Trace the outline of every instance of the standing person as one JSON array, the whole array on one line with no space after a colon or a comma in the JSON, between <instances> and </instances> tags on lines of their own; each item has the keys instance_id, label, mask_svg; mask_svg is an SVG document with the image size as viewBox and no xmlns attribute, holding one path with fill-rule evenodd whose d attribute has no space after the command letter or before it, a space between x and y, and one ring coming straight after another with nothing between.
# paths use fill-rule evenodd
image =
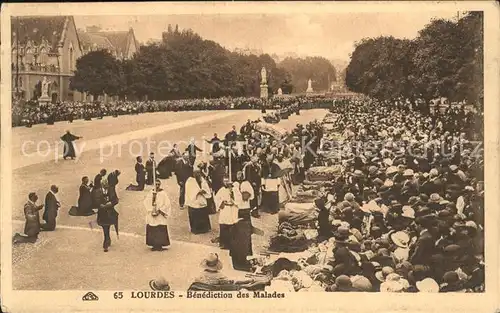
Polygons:
<instances>
[{"instance_id":1,"label":"standing person","mask_svg":"<svg viewBox=\"0 0 500 313\"><path fill-rule=\"evenodd\" d=\"M28 197L28 202L24 206L25 221L24 234L22 235L18 233L15 234L13 243L35 243L38 238L38 233L39 235L41 227L40 224L39 212L43 207L43 205L37 205L38 196L33 192L31 192Z\"/></svg>"},{"instance_id":2,"label":"standing person","mask_svg":"<svg viewBox=\"0 0 500 313\"><path fill-rule=\"evenodd\" d=\"M225 173L225 167L224 158L222 158L214 157L212 164L213 166L213 170L211 174L212 189L215 194L219 191L219 189L223 187L224 182L223 184Z\"/></svg>"},{"instance_id":3,"label":"standing person","mask_svg":"<svg viewBox=\"0 0 500 313\"><path fill-rule=\"evenodd\" d=\"M208 186L210 190L210 196L207 200L207 207L209 214L215 214L217 213L214 200L213 193L213 184L212 179L214 171L214 167L213 167L212 163L202 162L197 166L200 168L202 178L208 183Z\"/></svg>"},{"instance_id":4,"label":"standing person","mask_svg":"<svg viewBox=\"0 0 500 313\"><path fill-rule=\"evenodd\" d=\"M146 174L147 172L146 181L146 185L153 185L154 181L153 180L153 171L155 170L156 166L156 162L154 158L154 154L155 153L151 152L149 158L146 162Z\"/></svg>"},{"instance_id":5,"label":"standing person","mask_svg":"<svg viewBox=\"0 0 500 313\"><path fill-rule=\"evenodd\" d=\"M118 178L121 173L119 170L115 170L109 174L107 178L107 179L109 186L109 194L112 194L112 196L118 198L116 190L116 187L119 182Z\"/></svg>"},{"instance_id":6,"label":"standing person","mask_svg":"<svg viewBox=\"0 0 500 313\"><path fill-rule=\"evenodd\" d=\"M103 248L104 252L108 252L108 249L111 244L110 229L111 225L115 225L115 229L118 233L118 218L119 214L114 207L118 204L118 198L114 195L108 193L109 189L109 185L106 179L101 182L101 186L96 193L99 204L97 216L97 224L103 228L104 238L103 244Z\"/></svg>"},{"instance_id":7,"label":"standing person","mask_svg":"<svg viewBox=\"0 0 500 313\"><path fill-rule=\"evenodd\" d=\"M78 215L83 216L88 216L94 214L93 210L91 209L93 208L92 201L91 188L89 185L89 179L86 175L82 179L82 184L81 184L79 189L78 208Z\"/></svg>"},{"instance_id":8,"label":"standing person","mask_svg":"<svg viewBox=\"0 0 500 313\"><path fill-rule=\"evenodd\" d=\"M136 170L136 181L138 185L138 189L136 190L140 191L144 190L145 182L146 184L145 175L145 168L143 164L143 161L141 156L138 156L136 159L135 172Z\"/></svg>"},{"instance_id":9,"label":"standing person","mask_svg":"<svg viewBox=\"0 0 500 313\"><path fill-rule=\"evenodd\" d=\"M233 143L235 143L236 142L238 138L238 134L236 130L236 126L234 124L232 127L232 130L225 135L224 145L227 147L231 147Z\"/></svg>"},{"instance_id":10,"label":"standing person","mask_svg":"<svg viewBox=\"0 0 500 313\"><path fill-rule=\"evenodd\" d=\"M68 157L73 160L76 156L75 149L73 143L73 141L83 138L74 135L70 133L69 129L61 138L61 139L64 143L63 158L65 161Z\"/></svg>"},{"instance_id":11,"label":"standing person","mask_svg":"<svg viewBox=\"0 0 500 313\"><path fill-rule=\"evenodd\" d=\"M179 205L182 210L185 204L185 185L188 178L192 176L193 168L189 161L189 155L186 151L181 159L177 164L176 169L176 173L177 182L180 188L179 195Z\"/></svg>"},{"instance_id":12,"label":"standing person","mask_svg":"<svg viewBox=\"0 0 500 313\"><path fill-rule=\"evenodd\" d=\"M161 181L156 178L155 188L149 193L144 201L144 205L146 209L146 245L152 247L152 251L162 251L164 247L170 246L170 241L168 231L168 219L171 215L171 203L165 191L161 187Z\"/></svg>"},{"instance_id":13,"label":"standing person","mask_svg":"<svg viewBox=\"0 0 500 313\"><path fill-rule=\"evenodd\" d=\"M233 189L232 184L229 178L224 178L224 186L216 193L215 199L216 207L220 210L219 217L220 234L219 237L219 245L221 249L229 249L231 244L232 229L233 225L237 223L238 219L238 208L235 203Z\"/></svg>"},{"instance_id":14,"label":"standing person","mask_svg":"<svg viewBox=\"0 0 500 313\"><path fill-rule=\"evenodd\" d=\"M211 191L206 180L202 177L200 169L198 167L194 168L192 177L188 178L186 182L185 193L186 191L186 204L188 207L189 222L191 231L194 234L200 234L209 232L211 229L207 198L211 197Z\"/></svg>"},{"instance_id":15,"label":"standing person","mask_svg":"<svg viewBox=\"0 0 500 313\"><path fill-rule=\"evenodd\" d=\"M51 185L50 189L45 198L45 209L43 214L43 218L47 224L42 225L42 229L46 231L54 231L56 227L56 219L58 211L61 205L57 196L58 191L58 187L55 185Z\"/></svg>"},{"instance_id":16,"label":"standing person","mask_svg":"<svg viewBox=\"0 0 500 313\"><path fill-rule=\"evenodd\" d=\"M194 138L191 138L190 143L187 147L185 151L189 154L189 161L192 167L193 166L194 166L196 160L197 154L197 152L202 152L203 150L196 146Z\"/></svg>"},{"instance_id":17,"label":"standing person","mask_svg":"<svg viewBox=\"0 0 500 313\"><path fill-rule=\"evenodd\" d=\"M274 214L278 213L279 209L279 172L280 170L278 165L274 163L274 156L270 153L266 158L266 162L262 168L262 201L261 206L264 211L270 213Z\"/></svg>"},{"instance_id":18,"label":"standing person","mask_svg":"<svg viewBox=\"0 0 500 313\"><path fill-rule=\"evenodd\" d=\"M250 271L251 265L247 259L247 256L251 256L253 254L251 237L253 230L251 219L251 209L250 202L254 197L254 193L252 185L248 181L244 180L243 172L237 172L237 180L233 185L234 201L238 208L238 222L233 227L231 235L230 254L232 261L234 270Z\"/></svg>"},{"instance_id":19,"label":"standing person","mask_svg":"<svg viewBox=\"0 0 500 313\"><path fill-rule=\"evenodd\" d=\"M262 181L261 174L262 169L259 163L258 156L253 155L250 162L246 164L243 170L245 179L247 181L252 185L254 197L250 200L250 204L252 211L252 217L259 217L259 208L260 204L259 204L261 185Z\"/></svg>"},{"instance_id":20,"label":"standing person","mask_svg":"<svg viewBox=\"0 0 500 313\"><path fill-rule=\"evenodd\" d=\"M239 154L238 148L236 144L232 144L231 148L228 153L227 162L226 167L227 165L229 170L229 162L231 163L230 170L231 179L232 181L236 181L236 174L237 172L242 170L243 166L241 158Z\"/></svg>"},{"instance_id":21,"label":"standing person","mask_svg":"<svg viewBox=\"0 0 500 313\"><path fill-rule=\"evenodd\" d=\"M206 142L212 145L211 150L212 154L214 154L220 151L221 147L221 142L219 138L217 133L214 133L214 137L210 140L206 140Z\"/></svg>"}]
</instances>

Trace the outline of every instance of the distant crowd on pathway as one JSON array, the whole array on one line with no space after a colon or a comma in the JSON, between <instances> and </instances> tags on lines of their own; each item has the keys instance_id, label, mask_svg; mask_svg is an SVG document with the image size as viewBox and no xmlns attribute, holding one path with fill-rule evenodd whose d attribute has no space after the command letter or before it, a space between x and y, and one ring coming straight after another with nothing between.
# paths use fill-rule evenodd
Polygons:
<instances>
[{"instance_id":1,"label":"distant crowd on pathway","mask_svg":"<svg viewBox=\"0 0 500 313\"><path fill-rule=\"evenodd\" d=\"M209 110L230 110L261 109L264 107L268 109L275 109L299 104L311 107L321 103L327 102L331 103L331 100L315 97L276 97L268 101L258 98L247 98L241 97L237 98L226 97L214 99L192 99L157 101L112 101L107 103L99 102L90 103L86 102L65 102L44 104L42 105L35 101L14 101L12 108L12 125L30 127L35 124L46 123L50 125L59 121L71 121L80 119L89 120L96 118L103 118L107 116L117 117L121 115L130 115L151 112L167 112Z\"/></svg>"}]
</instances>

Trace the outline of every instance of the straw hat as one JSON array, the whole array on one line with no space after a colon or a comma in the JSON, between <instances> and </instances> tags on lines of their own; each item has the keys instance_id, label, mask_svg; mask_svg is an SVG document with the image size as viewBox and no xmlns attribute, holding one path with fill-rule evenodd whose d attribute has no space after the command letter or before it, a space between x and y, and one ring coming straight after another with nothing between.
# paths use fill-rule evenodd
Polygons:
<instances>
[{"instance_id":1,"label":"straw hat","mask_svg":"<svg viewBox=\"0 0 500 313\"><path fill-rule=\"evenodd\" d=\"M402 231L399 231L392 233L390 236L391 241L397 246L401 248L408 248L409 243L410 241L410 237L406 232Z\"/></svg>"},{"instance_id":2,"label":"straw hat","mask_svg":"<svg viewBox=\"0 0 500 313\"><path fill-rule=\"evenodd\" d=\"M415 210L410 206L403 206L402 211L402 215L400 216L412 219L415 219Z\"/></svg>"},{"instance_id":3,"label":"straw hat","mask_svg":"<svg viewBox=\"0 0 500 313\"><path fill-rule=\"evenodd\" d=\"M149 281L149 285L152 290L159 291L169 291L170 289L169 283L167 282L165 278L162 277L155 280L151 280Z\"/></svg>"},{"instance_id":4,"label":"straw hat","mask_svg":"<svg viewBox=\"0 0 500 313\"><path fill-rule=\"evenodd\" d=\"M217 253L210 253L207 258L203 259L200 266L206 270L213 271L219 271L221 270L223 266L220 260Z\"/></svg>"},{"instance_id":5,"label":"straw hat","mask_svg":"<svg viewBox=\"0 0 500 313\"><path fill-rule=\"evenodd\" d=\"M439 291L439 286L437 282L434 279L430 278L425 278L424 280L420 281L419 280L416 284L417 289L421 292L434 293L438 293Z\"/></svg>"},{"instance_id":6,"label":"straw hat","mask_svg":"<svg viewBox=\"0 0 500 313\"><path fill-rule=\"evenodd\" d=\"M390 175L394 174L398 172L398 168L394 166L389 166L386 171L386 175Z\"/></svg>"}]
</instances>

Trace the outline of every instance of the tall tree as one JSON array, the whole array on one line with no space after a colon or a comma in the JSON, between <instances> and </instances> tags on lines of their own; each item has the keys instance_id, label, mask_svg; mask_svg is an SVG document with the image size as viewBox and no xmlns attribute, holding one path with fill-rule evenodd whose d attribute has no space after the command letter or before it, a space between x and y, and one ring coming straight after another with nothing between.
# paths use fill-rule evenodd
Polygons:
<instances>
[{"instance_id":1,"label":"tall tree","mask_svg":"<svg viewBox=\"0 0 500 313\"><path fill-rule=\"evenodd\" d=\"M102 50L100 51L94 51L87 54L78 59L76 63L76 69L75 74L70 81L70 88L75 89L81 92L86 92L94 96L95 100L100 95L108 94L109 95L119 95L125 83L120 67L120 63L107 51Z\"/></svg>"}]
</instances>

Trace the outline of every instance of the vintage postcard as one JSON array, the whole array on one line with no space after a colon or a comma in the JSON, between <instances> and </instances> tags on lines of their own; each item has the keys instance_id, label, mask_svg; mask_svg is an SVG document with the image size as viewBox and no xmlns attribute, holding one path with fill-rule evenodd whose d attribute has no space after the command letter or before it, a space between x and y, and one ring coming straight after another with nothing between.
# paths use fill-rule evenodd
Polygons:
<instances>
[{"instance_id":1,"label":"vintage postcard","mask_svg":"<svg viewBox=\"0 0 500 313\"><path fill-rule=\"evenodd\" d=\"M390 311L495 312L499 307L499 65L499 5L493 1L466 2L262 2L82 3L8 4L1 7L1 305L4 312L59 312L210 311L386 312Z\"/></svg>"}]
</instances>

